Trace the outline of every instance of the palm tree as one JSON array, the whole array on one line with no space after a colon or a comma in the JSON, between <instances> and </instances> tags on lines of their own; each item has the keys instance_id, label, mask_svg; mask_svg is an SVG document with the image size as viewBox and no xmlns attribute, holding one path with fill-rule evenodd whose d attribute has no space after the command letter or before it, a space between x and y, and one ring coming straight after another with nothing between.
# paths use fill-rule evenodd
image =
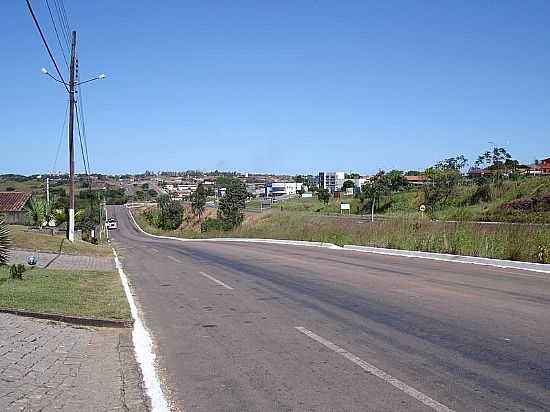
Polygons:
<instances>
[{"instance_id":1,"label":"palm tree","mask_svg":"<svg viewBox=\"0 0 550 412\"><path fill-rule=\"evenodd\" d=\"M4 217L0 214L0 265L7 264L8 260L8 251L11 243L9 237L9 232L7 224Z\"/></svg>"},{"instance_id":2,"label":"palm tree","mask_svg":"<svg viewBox=\"0 0 550 412\"><path fill-rule=\"evenodd\" d=\"M46 203L42 198L32 197L27 208L27 214L31 219L34 224L38 226L42 226L45 222L46 216Z\"/></svg>"}]
</instances>

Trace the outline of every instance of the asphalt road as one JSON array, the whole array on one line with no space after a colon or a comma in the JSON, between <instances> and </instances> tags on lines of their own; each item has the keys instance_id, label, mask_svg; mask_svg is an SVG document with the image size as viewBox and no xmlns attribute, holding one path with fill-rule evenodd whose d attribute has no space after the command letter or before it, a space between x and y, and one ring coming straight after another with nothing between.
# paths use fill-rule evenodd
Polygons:
<instances>
[{"instance_id":1,"label":"asphalt road","mask_svg":"<svg viewBox=\"0 0 550 412\"><path fill-rule=\"evenodd\" d=\"M149 238L135 228L123 206L111 209L119 221L119 230L110 233L133 287L146 324L155 341L160 373L169 398L178 410L225 411L550 411L550 275L473 265L315 248L265 244L186 242Z\"/></svg>"}]
</instances>

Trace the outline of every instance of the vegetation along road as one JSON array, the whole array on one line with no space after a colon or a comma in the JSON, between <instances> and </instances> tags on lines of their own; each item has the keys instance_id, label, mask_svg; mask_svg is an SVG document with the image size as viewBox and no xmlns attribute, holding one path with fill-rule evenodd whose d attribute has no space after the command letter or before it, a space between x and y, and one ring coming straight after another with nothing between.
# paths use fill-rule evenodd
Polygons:
<instances>
[{"instance_id":1,"label":"vegetation along road","mask_svg":"<svg viewBox=\"0 0 550 412\"><path fill-rule=\"evenodd\" d=\"M177 408L213 411L228 410L250 411L283 410L459 411L548 410L550 379L550 275L534 272L307 247L229 242L186 242L148 237L135 227L123 206L111 209L118 219L120 228L111 235L134 289L146 325L153 335L160 372L167 394Z\"/></svg>"}]
</instances>

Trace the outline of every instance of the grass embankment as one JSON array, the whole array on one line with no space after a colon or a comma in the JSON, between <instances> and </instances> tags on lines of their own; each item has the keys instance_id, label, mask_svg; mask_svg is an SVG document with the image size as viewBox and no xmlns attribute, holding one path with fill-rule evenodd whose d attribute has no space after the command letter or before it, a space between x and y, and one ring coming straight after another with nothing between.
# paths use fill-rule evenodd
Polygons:
<instances>
[{"instance_id":1,"label":"grass embankment","mask_svg":"<svg viewBox=\"0 0 550 412\"><path fill-rule=\"evenodd\" d=\"M112 256L112 250L105 244L94 245L88 242L80 241L71 242L67 241L63 235L53 235L31 230L30 227L18 225L9 225L10 237L13 243L13 247L21 249L37 250L43 252L62 253L78 255L82 255L104 257Z\"/></svg>"},{"instance_id":2,"label":"grass embankment","mask_svg":"<svg viewBox=\"0 0 550 412\"><path fill-rule=\"evenodd\" d=\"M539 197L546 193L550 193L550 177L529 177L516 180L505 180L500 185L490 184L491 201L476 201L475 193L478 188L472 181L465 181L465 184L457 186L447 200L434 206L428 205L428 213L430 217L437 220L518 222L523 223L550 223L550 212L546 212L527 210L517 210L502 206L519 199L527 199ZM310 198L297 198L272 205L273 209L291 212L304 212L324 214L340 214L340 203L350 203L352 214L370 214L370 202L355 198L346 196L339 199L331 199L328 204L321 203L316 197ZM412 188L383 196L377 202L376 216L387 217L406 217L415 218L419 217L419 205L427 203L422 189Z\"/></svg>"},{"instance_id":3,"label":"grass embankment","mask_svg":"<svg viewBox=\"0 0 550 412\"><path fill-rule=\"evenodd\" d=\"M264 238L329 242L341 245L350 244L454 254L543 263L550 263L550 230L546 227L522 225L488 225L464 222L456 223L447 223L416 219L395 219L373 224L367 222L359 223L348 220L333 219L276 210L248 216L242 226L232 231L200 233L200 231L184 226L180 230L166 231L152 227L139 212L133 211L138 223L146 231L150 233L189 238L230 237Z\"/></svg>"},{"instance_id":4,"label":"grass embankment","mask_svg":"<svg viewBox=\"0 0 550 412\"><path fill-rule=\"evenodd\" d=\"M118 274L114 272L76 271L54 270L35 268L25 271L22 280L10 279L8 266L0 266L0 307L38 312L107 319L130 320L129 308Z\"/></svg>"},{"instance_id":5,"label":"grass embankment","mask_svg":"<svg viewBox=\"0 0 550 412\"><path fill-rule=\"evenodd\" d=\"M505 180L500 185L490 184L491 201L475 201L475 194L478 187L472 182L457 187L447 201L431 210L431 215L434 219L443 220L516 222L525 223L550 223L550 212L546 212L527 210L516 210L504 207L508 203L521 199L539 198L546 193L550 193L550 177L529 177L516 180ZM419 205L425 202L422 189L417 189L395 193L383 198L381 206L384 214L390 216L417 215Z\"/></svg>"}]
</instances>

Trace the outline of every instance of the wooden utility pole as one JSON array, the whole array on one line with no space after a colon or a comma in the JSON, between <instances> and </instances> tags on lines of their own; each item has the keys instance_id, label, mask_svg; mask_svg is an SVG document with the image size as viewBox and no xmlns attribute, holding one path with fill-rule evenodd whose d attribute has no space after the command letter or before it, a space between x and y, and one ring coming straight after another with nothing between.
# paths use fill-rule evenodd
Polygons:
<instances>
[{"instance_id":1,"label":"wooden utility pole","mask_svg":"<svg viewBox=\"0 0 550 412\"><path fill-rule=\"evenodd\" d=\"M68 211L69 217L67 232L67 237L69 241L74 242L75 220L75 187L74 174L75 170L74 147L74 125L75 103L75 77L76 55L76 31L72 31L72 38L70 68L69 93L69 128L68 132L69 140L69 167L70 171L69 192L69 204Z\"/></svg>"}]
</instances>

